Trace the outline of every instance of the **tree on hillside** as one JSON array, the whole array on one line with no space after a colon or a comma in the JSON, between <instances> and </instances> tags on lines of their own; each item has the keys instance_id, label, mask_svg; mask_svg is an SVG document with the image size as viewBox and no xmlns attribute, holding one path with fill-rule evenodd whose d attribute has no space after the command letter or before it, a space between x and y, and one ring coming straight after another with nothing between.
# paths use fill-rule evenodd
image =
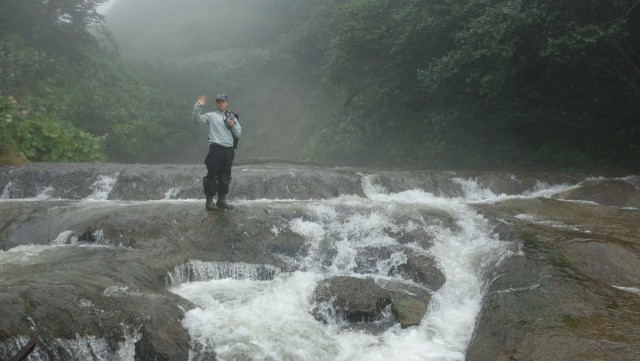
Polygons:
<instances>
[{"instance_id":1,"label":"tree on hillside","mask_svg":"<svg viewBox=\"0 0 640 361\"><path fill-rule=\"evenodd\" d=\"M55 0L51 1L33 0L3 0L0 4L0 37L10 34L17 34L44 51L69 56L79 56L83 46L96 43L95 39L88 31L88 25L102 21L102 16L96 10L97 6L108 0Z\"/></svg>"}]
</instances>

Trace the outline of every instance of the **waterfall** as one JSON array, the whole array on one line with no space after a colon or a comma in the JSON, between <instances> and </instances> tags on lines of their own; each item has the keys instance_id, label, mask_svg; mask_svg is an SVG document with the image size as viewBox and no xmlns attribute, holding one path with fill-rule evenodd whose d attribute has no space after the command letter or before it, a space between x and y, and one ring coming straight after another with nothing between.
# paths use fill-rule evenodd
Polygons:
<instances>
[{"instance_id":1,"label":"waterfall","mask_svg":"<svg viewBox=\"0 0 640 361\"><path fill-rule=\"evenodd\" d=\"M486 220L466 203L498 196L474 186L466 187L466 196L461 198L441 198L418 189L393 194L375 183L376 176L365 176L363 182L366 198L349 196L304 204L311 216L295 218L289 222L289 230L306 238L307 253L295 261L296 272L276 273L273 278L230 277L199 282L181 283L185 280L199 280L194 271L176 270L180 280L172 291L192 301L200 307L186 313L183 324L189 331L197 354L215 353L219 360L464 360L466 348L472 336L476 317L480 310L489 271L504 257L509 254L509 244L497 240ZM389 282L411 283L417 287L422 287L398 275L390 275L390 269L408 263L404 249L432 257L446 277L446 282L434 295L420 326L401 329L397 323L378 335L347 327L337 318L326 324L316 320L310 313L314 306L313 291L322 280L335 276L369 277L382 285ZM445 214L456 222L454 229L434 221L425 221L424 213ZM403 245L391 235L411 231L431 241L416 240ZM396 250L381 258L374 253L381 249ZM375 266L362 267L369 263Z\"/></svg>"},{"instance_id":2,"label":"waterfall","mask_svg":"<svg viewBox=\"0 0 640 361\"><path fill-rule=\"evenodd\" d=\"M167 276L167 284L173 288L187 282L196 282L214 280L218 280L228 278L239 280L272 280L280 271L277 267L270 265L258 265L243 263L217 262L206 262L194 260L175 267L173 272L170 272Z\"/></svg>"}]
</instances>

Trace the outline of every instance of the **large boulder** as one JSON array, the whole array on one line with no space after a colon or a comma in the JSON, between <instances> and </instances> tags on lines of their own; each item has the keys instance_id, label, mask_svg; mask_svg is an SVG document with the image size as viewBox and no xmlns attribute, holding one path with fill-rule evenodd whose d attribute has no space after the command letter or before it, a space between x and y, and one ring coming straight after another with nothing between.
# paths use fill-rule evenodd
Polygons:
<instances>
[{"instance_id":1,"label":"large boulder","mask_svg":"<svg viewBox=\"0 0 640 361\"><path fill-rule=\"evenodd\" d=\"M407 262L396 269L401 274L417 283L425 286L434 292L438 290L443 285L446 280L446 278L437 265L436 261L424 255L421 255L409 250L405 250L405 254L407 255Z\"/></svg>"},{"instance_id":2,"label":"large boulder","mask_svg":"<svg viewBox=\"0 0 640 361\"><path fill-rule=\"evenodd\" d=\"M393 293L379 286L371 279L364 279L345 276L338 276L325 281L318 285L315 292L315 296L316 302L322 306L316 309L316 317L320 319L326 320L325 310L322 305L330 304L337 315L342 316L348 320L354 322L363 322L372 321L378 319L383 309L391 304L392 294Z\"/></svg>"},{"instance_id":3,"label":"large boulder","mask_svg":"<svg viewBox=\"0 0 640 361\"><path fill-rule=\"evenodd\" d=\"M408 286L397 282L383 282L384 287L369 279L356 278L347 276L338 276L323 281L317 287L314 294L316 305L313 311L315 318L327 322L336 317L353 322L370 322L379 320L384 317L383 311L390 306L393 315L403 328L418 325L425 313L432 294L420 288Z\"/></svg>"}]
</instances>

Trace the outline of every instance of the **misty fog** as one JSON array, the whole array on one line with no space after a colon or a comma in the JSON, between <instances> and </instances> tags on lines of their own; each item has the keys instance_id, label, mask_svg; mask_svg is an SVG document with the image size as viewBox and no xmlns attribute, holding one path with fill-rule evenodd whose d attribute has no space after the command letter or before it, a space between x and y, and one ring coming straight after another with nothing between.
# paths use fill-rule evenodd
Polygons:
<instances>
[{"instance_id":1,"label":"misty fog","mask_svg":"<svg viewBox=\"0 0 640 361\"><path fill-rule=\"evenodd\" d=\"M13 123L11 138L0 139L16 157L32 160L69 160L168 163L200 163L206 150L206 129L190 122L190 110L199 95L229 94L230 108L239 114L244 131L237 159L278 158L367 166L444 169L632 169L640 166L640 131L637 125L640 90L639 8L631 2L593 3L589 9L576 3L538 2L526 5L516 0L490 5L474 0L442 4L433 1L393 2L370 0L275 0L271 1L173 0L87 0L74 8L73 2L32 5L28 2L4 2L1 25L4 106L25 105L10 118L26 112L34 123ZM29 148L19 134L36 130L35 119L45 119L50 130L42 133L41 144ZM68 138L84 139L82 145L57 141L68 128Z\"/></svg>"}]
</instances>

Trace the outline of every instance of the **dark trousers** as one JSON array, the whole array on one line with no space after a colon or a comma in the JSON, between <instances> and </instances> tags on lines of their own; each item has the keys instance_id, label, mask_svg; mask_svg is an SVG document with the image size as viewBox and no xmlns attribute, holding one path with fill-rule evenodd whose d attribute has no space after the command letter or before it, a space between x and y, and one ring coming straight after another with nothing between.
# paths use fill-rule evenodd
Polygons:
<instances>
[{"instance_id":1,"label":"dark trousers","mask_svg":"<svg viewBox=\"0 0 640 361\"><path fill-rule=\"evenodd\" d=\"M204 162L207 167L208 173L203 179L203 187L206 196L223 195L228 193L231 180L231 169L235 154L233 147L225 147L214 143L209 146L209 152Z\"/></svg>"}]
</instances>

